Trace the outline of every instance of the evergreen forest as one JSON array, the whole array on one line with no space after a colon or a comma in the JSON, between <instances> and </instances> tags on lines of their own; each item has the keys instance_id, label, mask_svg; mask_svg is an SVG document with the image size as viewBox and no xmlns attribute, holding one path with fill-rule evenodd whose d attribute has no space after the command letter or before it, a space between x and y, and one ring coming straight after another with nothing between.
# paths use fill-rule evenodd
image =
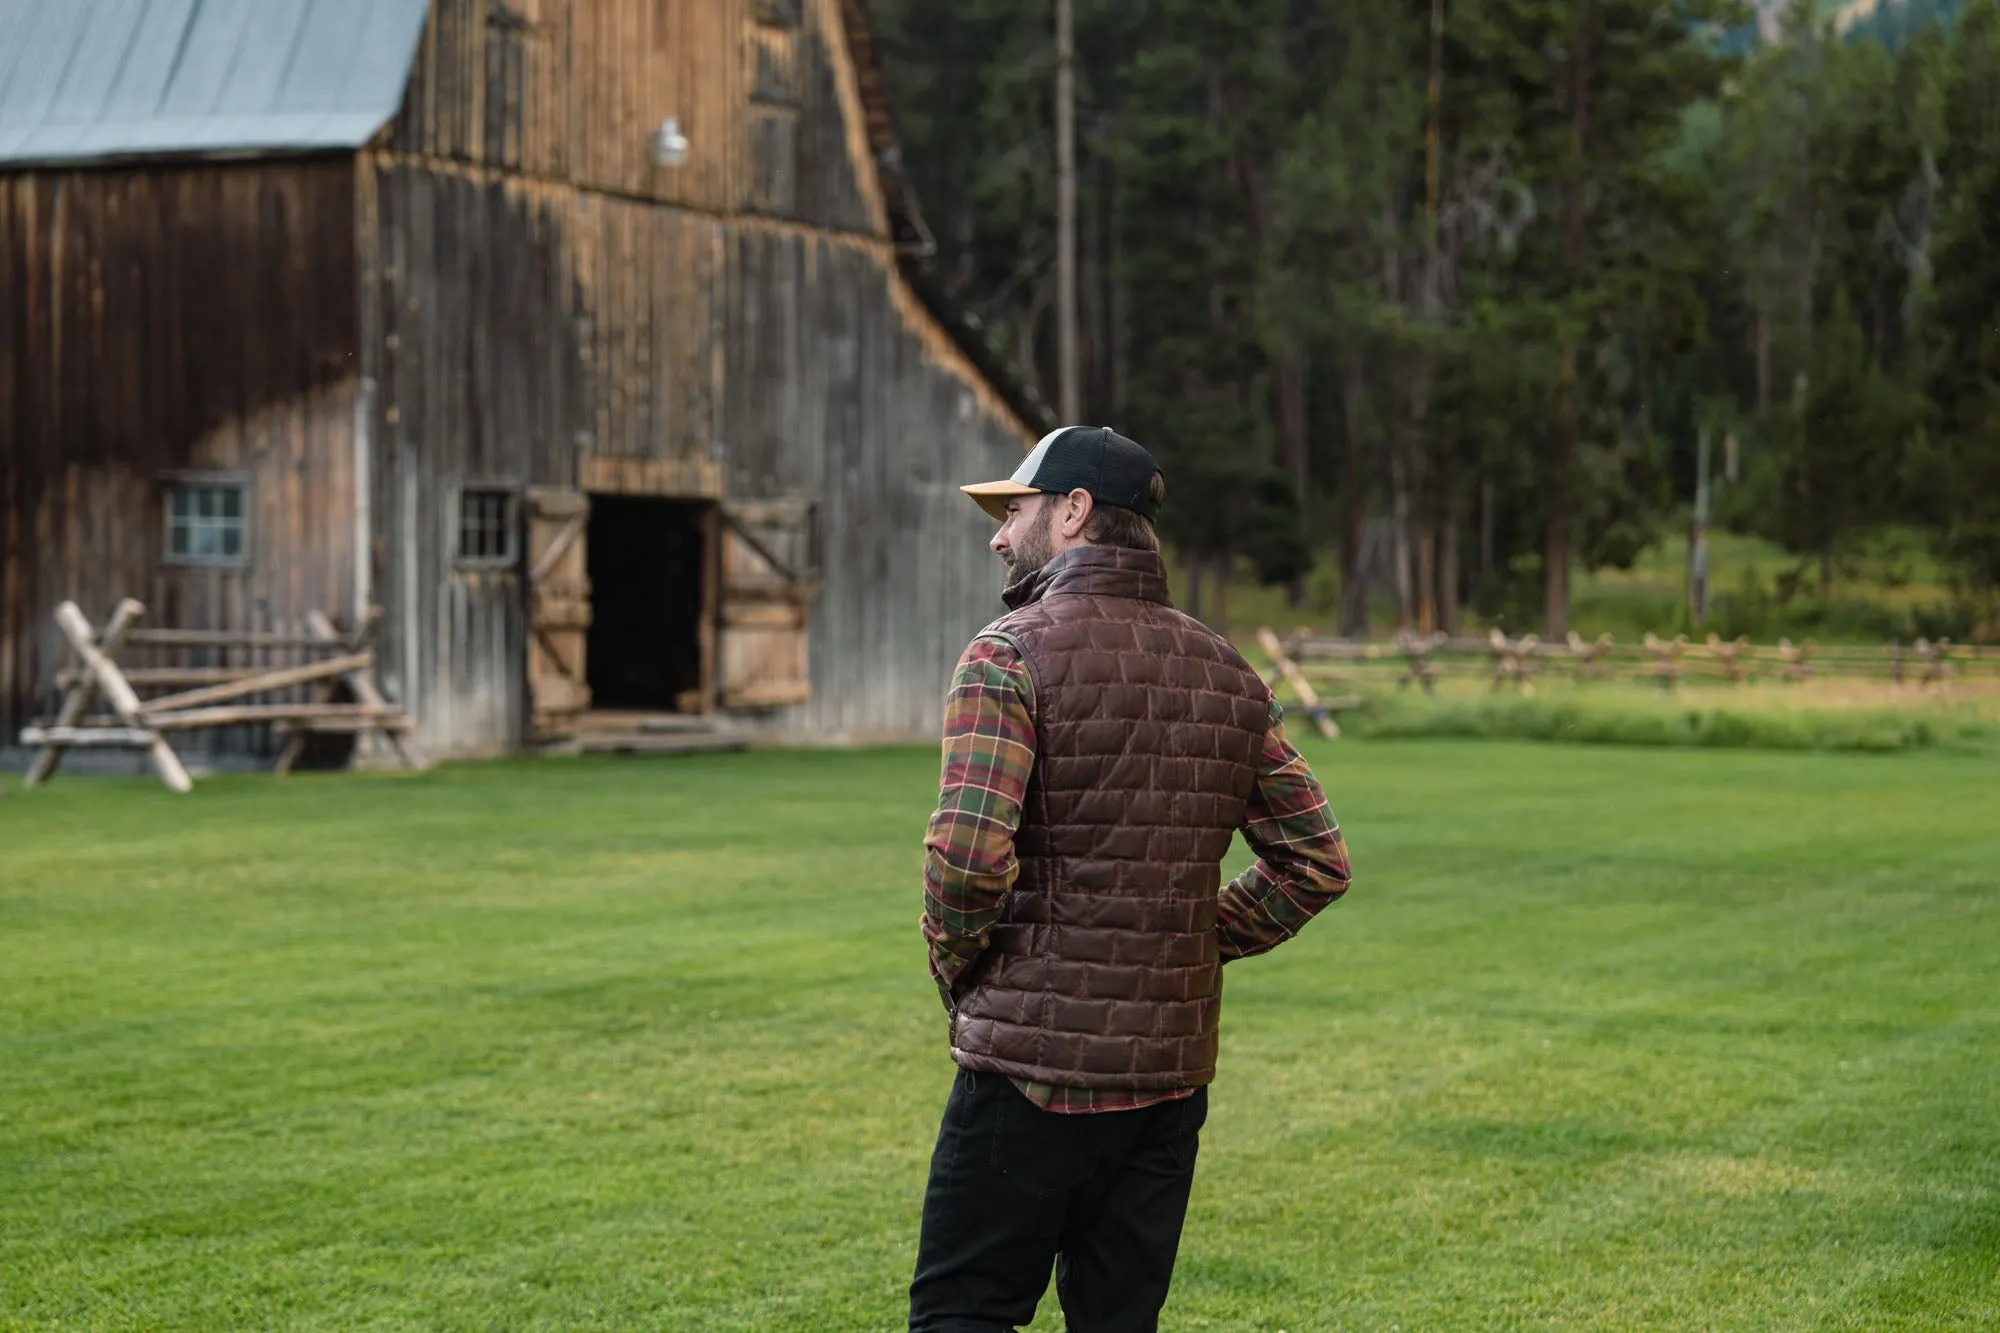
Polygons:
<instances>
[{"instance_id":1,"label":"evergreen forest","mask_svg":"<svg viewBox=\"0 0 2000 1333\"><path fill-rule=\"evenodd\" d=\"M1742 6L1720 0L1073 0L1078 373L1083 417L1118 427L1154 449L1170 479L1165 534L1195 576L1243 569L1298 596L1314 568L1338 569L1340 631L1453 628L1471 614L1560 637L1581 572L1622 568L1695 520L1778 543L1795 561L1793 584L1824 600L1883 533L1919 544L1975 622L1990 624L2000 579L2000 213L2000 0ZM1054 404L1058 379L1056 66L1052 4L1002 0L873 0L904 157L937 243L931 271L1026 386Z\"/></svg>"}]
</instances>

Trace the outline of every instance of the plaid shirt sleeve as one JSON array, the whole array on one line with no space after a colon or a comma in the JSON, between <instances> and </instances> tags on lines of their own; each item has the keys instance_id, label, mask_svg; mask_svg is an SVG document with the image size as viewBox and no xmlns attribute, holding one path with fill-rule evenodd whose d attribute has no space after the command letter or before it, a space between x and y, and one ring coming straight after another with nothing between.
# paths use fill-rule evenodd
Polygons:
<instances>
[{"instance_id":1,"label":"plaid shirt sleeve","mask_svg":"<svg viewBox=\"0 0 2000 1333\"><path fill-rule=\"evenodd\" d=\"M1013 844L1035 756L1033 680L1016 649L1004 639L982 638L973 641L961 660L946 700L940 802L927 830L922 931L928 943L930 969L949 1008L952 984L986 947L990 930L998 921L1019 873Z\"/></svg>"},{"instance_id":2,"label":"plaid shirt sleeve","mask_svg":"<svg viewBox=\"0 0 2000 1333\"><path fill-rule=\"evenodd\" d=\"M1270 706L1270 723L1241 833L1258 860L1247 872L1224 888L1219 905L1217 929L1224 961L1264 953L1299 932L1313 916L1339 898L1349 886L1350 868L1344 841L1322 790L1303 757L1285 738L1281 708L1274 699Z\"/></svg>"}]
</instances>

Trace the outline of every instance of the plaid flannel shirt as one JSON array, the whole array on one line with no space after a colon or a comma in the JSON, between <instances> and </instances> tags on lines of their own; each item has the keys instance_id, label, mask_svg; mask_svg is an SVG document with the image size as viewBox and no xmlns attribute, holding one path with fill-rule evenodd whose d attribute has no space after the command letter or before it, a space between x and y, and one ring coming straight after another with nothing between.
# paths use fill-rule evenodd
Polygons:
<instances>
[{"instance_id":1,"label":"plaid flannel shirt","mask_svg":"<svg viewBox=\"0 0 2000 1333\"><path fill-rule=\"evenodd\" d=\"M927 832L922 932L928 944L930 970L949 1009L954 984L987 947L990 931L1000 921L1019 872L1013 844L1037 751L1033 680L1014 646L1000 638L976 638L960 661L946 704L940 803ZM1281 710L1275 699L1241 833L1257 859L1251 868L1221 890L1217 927L1223 961L1266 952L1291 936L1345 891L1351 874L1343 837L1305 759L1285 740ZM1017 1086L1040 1108L1066 1113L1126 1110L1190 1095L1194 1089L1136 1091L1069 1088L1016 1079Z\"/></svg>"}]
</instances>

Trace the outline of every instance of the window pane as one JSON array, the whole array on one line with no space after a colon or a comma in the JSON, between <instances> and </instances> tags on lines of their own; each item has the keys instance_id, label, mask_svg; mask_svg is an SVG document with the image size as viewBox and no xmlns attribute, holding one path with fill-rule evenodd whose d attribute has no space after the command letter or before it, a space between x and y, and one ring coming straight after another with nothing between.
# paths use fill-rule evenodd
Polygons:
<instances>
[{"instance_id":1,"label":"window pane","mask_svg":"<svg viewBox=\"0 0 2000 1333\"><path fill-rule=\"evenodd\" d=\"M491 489L469 489L461 493L458 553L461 560L498 561L512 558L512 496L508 491Z\"/></svg>"},{"instance_id":2,"label":"window pane","mask_svg":"<svg viewBox=\"0 0 2000 1333\"><path fill-rule=\"evenodd\" d=\"M167 491L166 554L169 558L241 562L247 553L247 487L239 483L198 484L187 482L170 483Z\"/></svg>"}]
</instances>

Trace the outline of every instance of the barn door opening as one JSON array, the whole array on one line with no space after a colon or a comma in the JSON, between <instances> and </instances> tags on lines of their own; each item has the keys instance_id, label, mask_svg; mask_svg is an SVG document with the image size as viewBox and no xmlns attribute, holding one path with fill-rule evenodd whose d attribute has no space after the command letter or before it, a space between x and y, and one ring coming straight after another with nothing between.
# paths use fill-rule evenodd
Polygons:
<instances>
[{"instance_id":1,"label":"barn door opening","mask_svg":"<svg viewBox=\"0 0 2000 1333\"><path fill-rule=\"evenodd\" d=\"M713 595L709 574L717 524L716 506L712 502L647 496L593 495L587 560L594 610L588 638L588 684L596 710L698 713L710 710Z\"/></svg>"},{"instance_id":2,"label":"barn door opening","mask_svg":"<svg viewBox=\"0 0 2000 1333\"><path fill-rule=\"evenodd\" d=\"M804 703L811 698L809 643L810 609L818 588L818 550L814 505L801 499L729 503L723 507L721 644L719 653L721 703L728 708L770 708Z\"/></svg>"},{"instance_id":3,"label":"barn door opening","mask_svg":"<svg viewBox=\"0 0 2000 1333\"><path fill-rule=\"evenodd\" d=\"M573 735L578 718L591 707L586 654L592 608L587 556L590 502L582 492L565 488L534 488L528 495L528 539L526 555L529 605L528 684L531 735L538 740Z\"/></svg>"}]
</instances>

